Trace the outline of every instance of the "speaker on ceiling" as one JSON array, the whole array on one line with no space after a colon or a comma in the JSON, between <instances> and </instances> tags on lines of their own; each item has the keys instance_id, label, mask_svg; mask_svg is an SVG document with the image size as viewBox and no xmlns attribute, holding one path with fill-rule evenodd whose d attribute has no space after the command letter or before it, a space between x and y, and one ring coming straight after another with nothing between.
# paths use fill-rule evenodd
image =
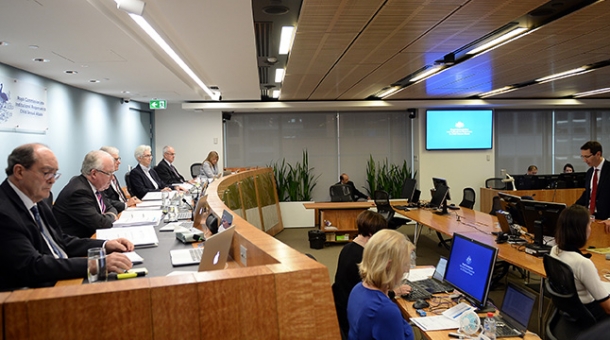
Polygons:
<instances>
[{"instance_id":1,"label":"speaker on ceiling","mask_svg":"<svg viewBox=\"0 0 610 340\"><path fill-rule=\"evenodd\" d=\"M407 111L410 119L412 119L416 118L417 115L417 111L419 111L415 108L408 108Z\"/></svg>"}]
</instances>

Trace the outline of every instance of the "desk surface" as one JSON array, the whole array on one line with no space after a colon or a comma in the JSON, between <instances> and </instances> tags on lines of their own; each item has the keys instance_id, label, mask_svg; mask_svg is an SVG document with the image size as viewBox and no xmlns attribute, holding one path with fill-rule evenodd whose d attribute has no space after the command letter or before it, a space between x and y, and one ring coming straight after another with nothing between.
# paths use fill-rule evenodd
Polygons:
<instances>
[{"instance_id":1,"label":"desk surface","mask_svg":"<svg viewBox=\"0 0 610 340\"><path fill-rule=\"evenodd\" d=\"M360 202L320 202L302 203L306 209L357 209L370 208L375 206L375 203L371 201L364 201Z\"/></svg>"}]
</instances>

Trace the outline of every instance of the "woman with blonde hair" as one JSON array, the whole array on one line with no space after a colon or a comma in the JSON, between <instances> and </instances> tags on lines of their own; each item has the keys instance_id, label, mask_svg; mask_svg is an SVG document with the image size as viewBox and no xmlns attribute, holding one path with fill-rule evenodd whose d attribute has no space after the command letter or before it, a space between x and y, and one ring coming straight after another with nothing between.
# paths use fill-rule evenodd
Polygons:
<instances>
[{"instance_id":1,"label":"woman with blonde hair","mask_svg":"<svg viewBox=\"0 0 610 340\"><path fill-rule=\"evenodd\" d=\"M204 160L200 169L200 177L209 179L213 179L220 178L222 173L218 168L218 164L219 156L216 151L211 151L208 155L206 159Z\"/></svg>"},{"instance_id":2,"label":"woman with blonde hair","mask_svg":"<svg viewBox=\"0 0 610 340\"><path fill-rule=\"evenodd\" d=\"M389 291L401 285L404 273L408 273L410 266L410 253L414 246L403 234L394 230L385 229L377 232L369 240L364 250L362 261L359 265L359 271L363 281L355 286L349 296L347 312L349 324L348 339L400 339L413 340L414 336L412 328L403 317L398 307L388 296Z\"/></svg>"}]
</instances>

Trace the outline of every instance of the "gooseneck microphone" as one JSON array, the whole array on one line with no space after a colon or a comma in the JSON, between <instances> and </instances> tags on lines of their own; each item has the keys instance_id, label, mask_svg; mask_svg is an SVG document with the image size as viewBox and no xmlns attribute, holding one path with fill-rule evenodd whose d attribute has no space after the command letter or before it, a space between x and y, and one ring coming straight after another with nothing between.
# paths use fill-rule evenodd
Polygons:
<instances>
[{"instance_id":1,"label":"gooseneck microphone","mask_svg":"<svg viewBox=\"0 0 610 340\"><path fill-rule=\"evenodd\" d=\"M187 202L188 201L184 198L182 198L182 202L183 202L192 210L194 210L193 206Z\"/></svg>"}]
</instances>

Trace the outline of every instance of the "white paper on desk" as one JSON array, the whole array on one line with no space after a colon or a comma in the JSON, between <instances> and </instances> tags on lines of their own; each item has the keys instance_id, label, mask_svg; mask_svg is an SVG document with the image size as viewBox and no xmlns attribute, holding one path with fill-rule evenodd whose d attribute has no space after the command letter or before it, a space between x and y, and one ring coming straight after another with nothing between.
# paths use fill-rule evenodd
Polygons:
<instances>
[{"instance_id":1,"label":"white paper on desk","mask_svg":"<svg viewBox=\"0 0 610 340\"><path fill-rule=\"evenodd\" d=\"M96 231L97 239L109 240L119 238L125 238L132 242L136 247L155 246L159 244L158 238L153 226L137 226L135 227L112 228L108 229L97 229Z\"/></svg>"},{"instance_id":2,"label":"white paper on desk","mask_svg":"<svg viewBox=\"0 0 610 340\"><path fill-rule=\"evenodd\" d=\"M150 192L146 193L144 197L143 196L142 201L157 200L162 200L162 192L158 191L156 192Z\"/></svg>"},{"instance_id":3,"label":"white paper on desk","mask_svg":"<svg viewBox=\"0 0 610 340\"><path fill-rule=\"evenodd\" d=\"M434 267L431 268L427 267L425 268L418 268L410 269L409 273L405 274L405 278L412 282L419 281L430 278L434 273L435 269Z\"/></svg>"},{"instance_id":4,"label":"white paper on desk","mask_svg":"<svg viewBox=\"0 0 610 340\"><path fill-rule=\"evenodd\" d=\"M161 220L163 214L161 210L124 210L121 214L118 220L113 223L113 227L141 226L144 225L157 225Z\"/></svg>"},{"instance_id":5,"label":"white paper on desk","mask_svg":"<svg viewBox=\"0 0 610 340\"><path fill-rule=\"evenodd\" d=\"M192 184L185 182L184 183L180 183L172 184L173 187L178 186L182 188L187 191L189 191L193 186Z\"/></svg>"},{"instance_id":6,"label":"white paper on desk","mask_svg":"<svg viewBox=\"0 0 610 340\"><path fill-rule=\"evenodd\" d=\"M123 254L128 257L130 261L134 264L138 264L143 263L143 258L138 254L134 251L130 252L124 252Z\"/></svg>"},{"instance_id":7,"label":"white paper on desk","mask_svg":"<svg viewBox=\"0 0 610 340\"><path fill-rule=\"evenodd\" d=\"M462 302L443 312L442 315L459 323L459 317L466 312L471 310L475 310L475 307L472 306L463 302Z\"/></svg>"},{"instance_id":8,"label":"white paper on desk","mask_svg":"<svg viewBox=\"0 0 610 340\"><path fill-rule=\"evenodd\" d=\"M170 223L169 223L159 229L160 232L167 232L165 231L171 232L175 231L175 228L180 227L183 222L172 222Z\"/></svg>"},{"instance_id":9,"label":"white paper on desk","mask_svg":"<svg viewBox=\"0 0 610 340\"><path fill-rule=\"evenodd\" d=\"M437 316L428 316L424 317L410 318L410 322L411 321L424 331L431 331L442 330L455 329L459 328L459 322L451 319L442 315Z\"/></svg>"},{"instance_id":10,"label":"white paper on desk","mask_svg":"<svg viewBox=\"0 0 610 340\"><path fill-rule=\"evenodd\" d=\"M139 203L136 204L136 207L140 208L151 207L155 207L160 208L162 205L162 200L146 200L148 201L143 201Z\"/></svg>"}]
</instances>

